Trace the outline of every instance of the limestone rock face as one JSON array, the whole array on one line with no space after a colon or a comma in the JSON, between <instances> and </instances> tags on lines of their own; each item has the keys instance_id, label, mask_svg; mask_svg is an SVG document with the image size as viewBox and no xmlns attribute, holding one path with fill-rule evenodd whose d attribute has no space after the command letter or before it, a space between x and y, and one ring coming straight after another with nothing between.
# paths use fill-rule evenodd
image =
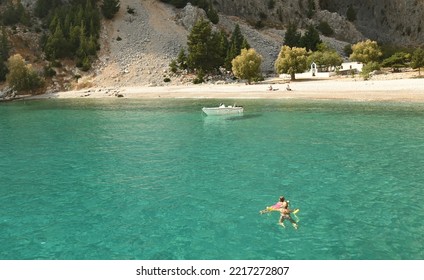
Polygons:
<instances>
[{"instance_id":1,"label":"limestone rock face","mask_svg":"<svg viewBox=\"0 0 424 280\"><path fill-rule=\"evenodd\" d=\"M204 10L197 7L192 6L189 2L177 15L177 22L178 22L184 26L187 30L191 30L195 23L201 18L203 18L207 20L207 16L205 11Z\"/></svg>"},{"instance_id":2,"label":"limestone rock face","mask_svg":"<svg viewBox=\"0 0 424 280\"><path fill-rule=\"evenodd\" d=\"M335 32L335 37L353 43L364 38L368 38L385 43L416 46L424 44L424 1L420 0L265 0L213 0L214 6L220 13L241 17L253 25L259 22L263 22L270 26L285 28L290 23L297 23L299 28L304 28L309 24L317 24L321 21L327 21ZM347 21L347 11L350 6L355 12L357 18L353 22ZM314 5L311 13L311 5Z\"/></svg>"},{"instance_id":3,"label":"limestone rock face","mask_svg":"<svg viewBox=\"0 0 424 280\"><path fill-rule=\"evenodd\" d=\"M314 19L319 22L323 21L327 22L334 31L335 35L337 39L352 43L356 43L357 42L365 39L365 37L362 33L358 31L354 24L348 21L342 16L335 12L331 12L327 10L318 10L314 16Z\"/></svg>"},{"instance_id":4,"label":"limestone rock face","mask_svg":"<svg viewBox=\"0 0 424 280\"><path fill-rule=\"evenodd\" d=\"M327 0L320 0L321 5L320 9L327 9L331 11L336 12L345 17L347 10L350 5L356 13L356 20L353 22L359 31L360 31L366 36L375 40L388 43L401 44L419 45L424 43L424 1L418 0Z\"/></svg>"}]
</instances>

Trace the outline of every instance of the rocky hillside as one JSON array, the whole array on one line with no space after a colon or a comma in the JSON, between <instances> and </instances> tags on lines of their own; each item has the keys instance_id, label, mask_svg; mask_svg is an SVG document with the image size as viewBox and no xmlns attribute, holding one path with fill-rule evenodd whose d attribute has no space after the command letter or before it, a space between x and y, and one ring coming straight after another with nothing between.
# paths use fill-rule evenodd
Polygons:
<instances>
[{"instance_id":1,"label":"rocky hillside","mask_svg":"<svg viewBox=\"0 0 424 280\"><path fill-rule=\"evenodd\" d=\"M121 9L112 21L107 21L104 26L101 37L102 47L98 62L95 66L92 82L96 85L110 86L115 85L165 85L164 78L170 76L172 84L183 84L188 81L184 77L173 77L169 70L169 64L177 55L180 49L186 47L187 36L197 19L206 16L203 10L189 5L182 9L177 9L170 5L165 4L157 0L121 0ZM220 20L216 28L224 29L229 35L234 29L235 25L239 24L242 32L251 46L257 50L263 57L262 69L265 73L274 71L274 64L284 40L285 29L269 27L258 29L248 20L241 17L220 13ZM343 48L347 43L333 38L322 37L323 41L332 47L342 52ZM127 13L126 7L134 8L135 14Z\"/></svg>"},{"instance_id":2,"label":"rocky hillside","mask_svg":"<svg viewBox=\"0 0 424 280\"><path fill-rule=\"evenodd\" d=\"M299 27L303 27L311 23L316 24L320 21L327 21L334 30L336 37L353 43L365 37L384 43L415 46L424 44L424 1L418 0L239 0L235 1L221 0L215 0L216 6L219 11L228 15L236 15L249 21L254 24L261 21L269 25L280 27L286 26L290 22L298 23ZM347 19L347 10L351 6L357 18L350 23Z\"/></svg>"},{"instance_id":3,"label":"rocky hillside","mask_svg":"<svg viewBox=\"0 0 424 280\"><path fill-rule=\"evenodd\" d=\"M403 45L407 44L414 45L424 44L424 1L418 0L325 0L321 0L321 8L346 16L347 8L351 5L356 14L356 19L354 23L358 30L368 37L383 42Z\"/></svg>"},{"instance_id":4,"label":"rocky hillside","mask_svg":"<svg viewBox=\"0 0 424 280\"><path fill-rule=\"evenodd\" d=\"M214 0L212 2L219 15L220 20L216 28L224 29L229 35L237 23L251 46L263 56L262 71L273 73L273 64L284 41L285 29L289 23L297 23L299 28L304 28L309 24L317 24L322 21L327 22L335 32L332 38L321 36L323 41L341 53L346 44L369 38L388 43L419 45L424 43L424 1L417 0L241 0ZM72 77L81 75L80 83L97 86L165 85L164 79L170 77L172 84L185 84L188 80L184 77L174 77L169 71L169 64L177 55L180 49L186 47L187 37L192 26L199 17L205 17L204 11L190 5L181 10L157 0L120 0L121 8L113 20L103 22L101 37L101 49L92 70L88 72L82 72L76 69L64 68L58 70L59 75L53 79L53 83L48 90L52 91L70 88ZM19 25L16 30L8 29L12 37L12 53L16 52L23 53L30 63L39 63L42 68L41 53L31 58L37 47L37 34L30 28L21 33ZM347 10L349 6L355 13L356 19L352 21L347 20ZM31 9L35 1L31 0L21 0L26 8ZM128 8L132 9L135 13L128 13Z\"/></svg>"}]
</instances>

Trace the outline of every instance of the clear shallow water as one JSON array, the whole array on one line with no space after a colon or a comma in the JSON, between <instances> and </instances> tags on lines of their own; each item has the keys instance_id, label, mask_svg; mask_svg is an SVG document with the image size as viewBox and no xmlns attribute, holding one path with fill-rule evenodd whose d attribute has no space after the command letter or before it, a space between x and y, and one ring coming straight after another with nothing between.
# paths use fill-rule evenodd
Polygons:
<instances>
[{"instance_id":1,"label":"clear shallow water","mask_svg":"<svg viewBox=\"0 0 424 280\"><path fill-rule=\"evenodd\" d=\"M181 100L177 101L147 100L76 100L51 100L0 104L0 259L414 259L424 259L424 104L275 101L242 101L246 112L243 117L223 118L202 116L201 106L218 104L218 100ZM277 225L278 215L259 215L258 211L275 202L280 195L285 195L294 207L299 208L300 228L296 231L287 223L286 230Z\"/></svg>"}]
</instances>

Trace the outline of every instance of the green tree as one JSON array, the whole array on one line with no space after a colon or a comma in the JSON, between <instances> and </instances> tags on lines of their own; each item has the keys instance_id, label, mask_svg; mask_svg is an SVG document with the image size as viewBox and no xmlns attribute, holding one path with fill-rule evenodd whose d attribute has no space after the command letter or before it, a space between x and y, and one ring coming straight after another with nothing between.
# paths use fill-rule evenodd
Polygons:
<instances>
[{"instance_id":1,"label":"green tree","mask_svg":"<svg viewBox=\"0 0 424 280\"><path fill-rule=\"evenodd\" d=\"M360 74L363 78L364 80L368 80L370 78L371 74L371 72L378 70L380 70L381 66L380 63L379 63L375 61L372 61L364 65Z\"/></svg>"},{"instance_id":2,"label":"green tree","mask_svg":"<svg viewBox=\"0 0 424 280\"><path fill-rule=\"evenodd\" d=\"M318 44L322 43L321 39L320 38L319 33L315 28L313 25L309 25L304 35L301 37L300 42L301 47L303 47L307 49L309 51L316 51L317 49Z\"/></svg>"},{"instance_id":3,"label":"green tree","mask_svg":"<svg viewBox=\"0 0 424 280\"><path fill-rule=\"evenodd\" d=\"M16 0L18 1L9 1L5 9L0 18L3 24L6 25L13 25L19 23L21 23L25 25L30 25L30 17L28 13L27 13L20 0Z\"/></svg>"},{"instance_id":4,"label":"green tree","mask_svg":"<svg viewBox=\"0 0 424 280\"><path fill-rule=\"evenodd\" d=\"M334 35L334 31L328 23L327 21L320 21L320 22L317 27L317 28L321 33L322 35L326 36L330 36Z\"/></svg>"},{"instance_id":5,"label":"green tree","mask_svg":"<svg viewBox=\"0 0 424 280\"><path fill-rule=\"evenodd\" d=\"M313 53L308 56L307 64L309 65L313 63L317 63L316 64L319 68L324 69L328 71L332 67L336 67L341 65L343 61L342 57L334 50L333 50L329 48L324 44L320 44L318 47L318 51L313 52Z\"/></svg>"},{"instance_id":6,"label":"green tree","mask_svg":"<svg viewBox=\"0 0 424 280\"><path fill-rule=\"evenodd\" d=\"M37 73L32 69L31 65L26 65L21 55L20 54L16 54L8 59L8 66L9 72L7 75L6 79L9 85L15 90L19 92L24 91L33 91L38 89L43 86L43 81Z\"/></svg>"},{"instance_id":7,"label":"green tree","mask_svg":"<svg viewBox=\"0 0 424 280\"><path fill-rule=\"evenodd\" d=\"M295 73L299 73L303 72L308 69L307 60L308 54L305 48L301 48L295 47L292 48L288 46L282 46L281 50L275 63L275 69L278 74L282 74L283 73L291 75L291 80L295 80Z\"/></svg>"},{"instance_id":8,"label":"green tree","mask_svg":"<svg viewBox=\"0 0 424 280\"><path fill-rule=\"evenodd\" d=\"M345 56L349 57L352 53L352 45L350 44L348 44L344 46L343 51Z\"/></svg>"},{"instance_id":9,"label":"green tree","mask_svg":"<svg viewBox=\"0 0 424 280\"><path fill-rule=\"evenodd\" d=\"M347 10L346 15L347 19L352 22L356 20L356 12L352 6L353 5L350 5Z\"/></svg>"},{"instance_id":10,"label":"green tree","mask_svg":"<svg viewBox=\"0 0 424 280\"><path fill-rule=\"evenodd\" d=\"M424 67L424 49L420 48L417 48L414 52L412 56L411 65L412 68L414 69L418 68L419 74L420 77L421 75L420 68L423 67Z\"/></svg>"},{"instance_id":11,"label":"green tree","mask_svg":"<svg viewBox=\"0 0 424 280\"><path fill-rule=\"evenodd\" d=\"M2 27L2 29L0 37L0 82L1 82L5 81L8 71L6 63L8 58L9 58L9 44L6 31L4 27Z\"/></svg>"},{"instance_id":12,"label":"green tree","mask_svg":"<svg viewBox=\"0 0 424 280\"><path fill-rule=\"evenodd\" d=\"M249 48L248 44L241 32L240 26L237 23L231 35L229 42L229 44L225 61L225 66L228 71L232 68L232 60L241 53L241 49L244 47L245 48Z\"/></svg>"},{"instance_id":13,"label":"green tree","mask_svg":"<svg viewBox=\"0 0 424 280\"><path fill-rule=\"evenodd\" d=\"M188 43L187 41L189 55L188 56L189 66L193 69L203 69L208 63L208 43L210 39L212 32L211 27L208 22L203 19L203 18L196 22L188 36Z\"/></svg>"},{"instance_id":14,"label":"green tree","mask_svg":"<svg viewBox=\"0 0 424 280\"><path fill-rule=\"evenodd\" d=\"M207 9L206 12L208 18L213 24L217 24L219 21L219 16L216 10L214 9L212 4L209 4Z\"/></svg>"},{"instance_id":15,"label":"green tree","mask_svg":"<svg viewBox=\"0 0 424 280\"><path fill-rule=\"evenodd\" d=\"M247 80L249 84L255 79L260 78L261 74L260 67L261 67L262 57L257 53L255 49L251 48L249 49L242 49L241 54L232 60L232 70L235 76L238 78Z\"/></svg>"},{"instance_id":16,"label":"green tree","mask_svg":"<svg viewBox=\"0 0 424 280\"><path fill-rule=\"evenodd\" d=\"M289 24L289 25L285 34L284 39L284 45L285 45L289 47L300 47L301 45L300 40L301 42L301 33L297 30L297 26L294 24Z\"/></svg>"},{"instance_id":17,"label":"green tree","mask_svg":"<svg viewBox=\"0 0 424 280\"><path fill-rule=\"evenodd\" d=\"M184 49L182 48L179 53L177 57L176 63L177 63L178 68L182 70L186 70L188 67L188 59Z\"/></svg>"},{"instance_id":18,"label":"green tree","mask_svg":"<svg viewBox=\"0 0 424 280\"><path fill-rule=\"evenodd\" d=\"M70 58L74 59L78 67L83 67L87 70L89 65L95 56L99 48L98 40L100 31L100 11L95 0L74 0L54 8L46 19L46 25L49 26L50 34L47 35L45 40L42 41L44 50L48 59L63 58ZM54 1L52 0L38 0L41 1Z\"/></svg>"},{"instance_id":19,"label":"green tree","mask_svg":"<svg viewBox=\"0 0 424 280\"><path fill-rule=\"evenodd\" d=\"M37 1L34 8L34 13L37 17L42 18L46 17L49 13L51 11L62 4L60 0L37 0Z\"/></svg>"},{"instance_id":20,"label":"green tree","mask_svg":"<svg viewBox=\"0 0 424 280\"><path fill-rule=\"evenodd\" d=\"M47 41L45 48L45 52L48 59L53 60L51 59L61 58L65 57L68 53L68 45L61 28L60 24L57 24L56 29L53 35L48 38Z\"/></svg>"},{"instance_id":21,"label":"green tree","mask_svg":"<svg viewBox=\"0 0 424 280\"><path fill-rule=\"evenodd\" d=\"M120 5L120 1L118 0L103 0L101 7L102 12L105 18L110 19L112 19L117 12L119 11Z\"/></svg>"},{"instance_id":22,"label":"green tree","mask_svg":"<svg viewBox=\"0 0 424 280\"><path fill-rule=\"evenodd\" d=\"M191 69L201 70L207 72L220 67L221 66L220 47L219 49L220 43L219 36L216 32L212 32L212 29L208 21L207 21L202 18L196 22L188 36L188 64Z\"/></svg>"},{"instance_id":23,"label":"green tree","mask_svg":"<svg viewBox=\"0 0 424 280\"><path fill-rule=\"evenodd\" d=\"M391 67L393 72L395 72L399 71L400 68L402 68L406 67L410 60L411 56L410 54L403 52L397 52L390 56L390 57L383 60L382 65L384 67Z\"/></svg>"},{"instance_id":24,"label":"green tree","mask_svg":"<svg viewBox=\"0 0 424 280\"><path fill-rule=\"evenodd\" d=\"M313 0L308 0L308 5L307 16L310 20L312 18L316 10L315 1Z\"/></svg>"},{"instance_id":25,"label":"green tree","mask_svg":"<svg viewBox=\"0 0 424 280\"><path fill-rule=\"evenodd\" d=\"M352 53L349 58L352 61L357 61L366 64L370 62L377 62L382 55L381 49L380 48L377 43L377 42L369 40L365 40L367 41L358 42L357 44L352 45Z\"/></svg>"}]
</instances>

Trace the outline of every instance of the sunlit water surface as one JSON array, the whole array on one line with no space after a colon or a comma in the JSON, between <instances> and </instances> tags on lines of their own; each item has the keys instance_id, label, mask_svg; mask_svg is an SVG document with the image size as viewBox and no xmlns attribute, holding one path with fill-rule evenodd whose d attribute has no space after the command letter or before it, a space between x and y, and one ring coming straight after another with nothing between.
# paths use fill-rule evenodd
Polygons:
<instances>
[{"instance_id":1,"label":"sunlit water surface","mask_svg":"<svg viewBox=\"0 0 424 280\"><path fill-rule=\"evenodd\" d=\"M221 100L51 100L0 104L0 259L302 259L424 259L424 104L390 103L365 103L322 101L237 101L245 106L244 116L227 118L204 116L200 107L217 105ZM276 202L280 195L286 195L293 208L299 208L299 230L294 230L288 222L285 229L277 225L279 214L259 215L259 210Z\"/></svg>"}]
</instances>

